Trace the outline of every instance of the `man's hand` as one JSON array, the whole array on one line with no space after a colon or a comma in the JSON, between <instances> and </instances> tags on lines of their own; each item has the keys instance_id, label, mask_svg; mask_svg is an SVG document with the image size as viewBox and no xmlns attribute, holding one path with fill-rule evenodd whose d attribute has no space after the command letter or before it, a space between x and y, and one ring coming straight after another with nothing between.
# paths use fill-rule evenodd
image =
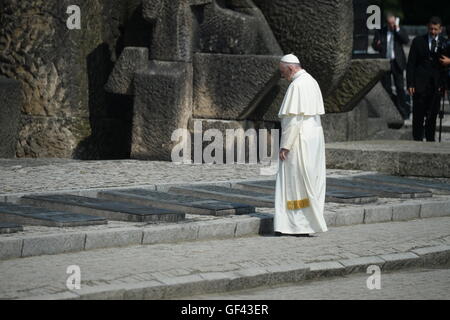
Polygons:
<instances>
[{"instance_id":1,"label":"man's hand","mask_svg":"<svg viewBox=\"0 0 450 320\"><path fill-rule=\"evenodd\" d=\"M412 88L408 88L408 92L410 96L414 96L416 90L415 89L415 88L410 87Z\"/></svg>"},{"instance_id":2,"label":"man's hand","mask_svg":"<svg viewBox=\"0 0 450 320\"><path fill-rule=\"evenodd\" d=\"M281 161L285 161L286 160L288 155L290 151L286 149L281 149L280 152L280 159Z\"/></svg>"},{"instance_id":3,"label":"man's hand","mask_svg":"<svg viewBox=\"0 0 450 320\"><path fill-rule=\"evenodd\" d=\"M440 61L442 65L447 66L449 66L450 64L450 58L446 56L441 56L441 57Z\"/></svg>"}]
</instances>

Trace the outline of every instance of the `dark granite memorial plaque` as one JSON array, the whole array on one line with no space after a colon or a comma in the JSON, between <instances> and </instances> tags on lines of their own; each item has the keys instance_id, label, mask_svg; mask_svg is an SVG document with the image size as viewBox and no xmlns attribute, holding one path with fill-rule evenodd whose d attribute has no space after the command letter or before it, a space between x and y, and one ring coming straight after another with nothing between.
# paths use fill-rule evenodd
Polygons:
<instances>
[{"instance_id":1,"label":"dark granite memorial plaque","mask_svg":"<svg viewBox=\"0 0 450 320\"><path fill-rule=\"evenodd\" d=\"M392 198L417 198L432 197L432 193L428 191L417 189L402 187L395 186L372 182L356 180L345 178L346 179L327 178L327 185L339 188L340 189L356 190L365 192L369 192L376 195L381 197Z\"/></svg>"},{"instance_id":2,"label":"dark granite memorial plaque","mask_svg":"<svg viewBox=\"0 0 450 320\"><path fill-rule=\"evenodd\" d=\"M136 205L131 203L117 202L108 200L93 198L83 197L72 195L48 195L44 196L27 196L22 198L21 202L26 204L33 205L55 210L65 210L77 213L88 214L103 217L112 220L140 222L160 221L171 222L177 222L185 219L185 213L173 210L166 210L149 206Z\"/></svg>"},{"instance_id":3,"label":"dark granite memorial plaque","mask_svg":"<svg viewBox=\"0 0 450 320\"><path fill-rule=\"evenodd\" d=\"M183 187L172 187L169 191L174 193L197 197L207 199L212 199L224 201L229 201L237 203L242 203L257 207L263 207L274 208L274 194L270 195L252 191L235 189L224 187L208 185L195 185L197 186Z\"/></svg>"},{"instance_id":4,"label":"dark granite memorial plaque","mask_svg":"<svg viewBox=\"0 0 450 320\"><path fill-rule=\"evenodd\" d=\"M370 181L376 183L380 183L399 186L403 186L413 187L419 189L433 191L437 193L450 194L450 184L429 180L423 180L419 179L393 176L381 175L365 175L354 178L357 180Z\"/></svg>"},{"instance_id":5,"label":"dark granite memorial plaque","mask_svg":"<svg viewBox=\"0 0 450 320\"><path fill-rule=\"evenodd\" d=\"M103 218L84 214L79 214L61 211L55 211L36 207L6 203L0 203L0 222L16 223L26 225L35 225L53 227L72 227L93 225L106 224L107 220Z\"/></svg>"},{"instance_id":6,"label":"dark granite memorial plaque","mask_svg":"<svg viewBox=\"0 0 450 320\"><path fill-rule=\"evenodd\" d=\"M146 205L169 210L177 210L192 214L209 215L219 216L226 215L246 214L255 212L255 207L240 203L229 202L181 195L171 193L161 192L143 189L130 189L124 190L107 191L98 193L99 198L117 201L129 202L142 205Z\"/></svg>"},{"instance_id":7,"label":"dark granite memorial plaque","mask_svg":"<svg viewBox=\"0 0 450 320\"><path fill-rule=\"evenodd\" d=\"M337 187L333 187L327 186L326 195L326 202L344 203L361 204L374 202L378 200L377 196L371 193L366 193L354 191L350 191L347 189L341 189ZM234 185L234 188L252 191L267 194L274 194L275 190L276 180L267 180L265 181L255 181L239 183Z\"/></svg>"}]
</instances>

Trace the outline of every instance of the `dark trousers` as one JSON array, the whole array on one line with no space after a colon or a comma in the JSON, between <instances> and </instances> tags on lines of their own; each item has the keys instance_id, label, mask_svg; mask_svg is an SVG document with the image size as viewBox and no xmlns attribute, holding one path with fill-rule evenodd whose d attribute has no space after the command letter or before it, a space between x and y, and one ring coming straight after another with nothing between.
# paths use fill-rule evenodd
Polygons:
<instances>
[{"instance_id":1,"label":"dark trousers","mask_svg":"<svg viewBox=\"0 0 450 320\"><path fill-rule=\"evenodd\" d=\"M395 61L391 59L391 71L386 73L382 79L381 82L383 86L390 96L403 118L408 118L411 113L410 106L406 102L406 98L404 76L404 71L400 69ZM394 80L394 84L397 92L397 96L395 97L392 91L392 77Z\"/></svg>"},{"instance_id":2,"label":"dark trousers","mask_svg":"<svg viewBox=\"0 0 450 320\"><path fill-rule=\"evenodd\" d=\"M431 85L423 92L416 92L414 96L413 117L413 138L417 141L423 141L425 133L425 139L429 142L436 142L436 123L440 108L441 96L438 90ZM425 127L424 124L424 119L425 121Z\"/></svg>"}]
</instances>

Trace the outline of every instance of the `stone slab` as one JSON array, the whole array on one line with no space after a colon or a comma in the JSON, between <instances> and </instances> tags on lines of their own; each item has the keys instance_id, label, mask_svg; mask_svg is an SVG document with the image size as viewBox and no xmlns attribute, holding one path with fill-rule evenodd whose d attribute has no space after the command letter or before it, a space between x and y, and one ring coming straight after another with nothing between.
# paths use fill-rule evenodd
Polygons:
<instances>
[{"instance_id":1,"label":"stone slab","mask_svg":"<svg viewBox=\"0 0 450 320\"><path fill-rule=\"evenodd\" d=\"M16 233L22 231L23 231L23 226L19 225L20 224L8 223L0 223L0 234L7 234Z\"/></svg>"},{"instance_id":2,"label":"stone slab","mask_svg":"<svg viewBox=\"0 0 450 320\"><path fill-rule=\"evenodd\" d=\"M0 242L0 260L3 260L16 258L20 258L22 253L23 240L19 239L6 239L1 241Z\"/></svg>"},{"instance_id":3,"label":"stone slab","mask_svg":"<svg viewBox=\"0 0 450 320\"><path fill-rule=\"evenodd\" d=\"M435 181L429 180L416 179L409 177L405 177L391 176L375 174L376 175L364 175L355 177L354 179L359 180L371 181L377 183L390 184L400 186L404 186L413 187L418 189L431 190L434 192L439 191L445 194L450 194L450 184L443 183Z\"/></svg>"},{"instance_id":4,"label":"stone slab","mask_svg":"<svg viewBox=\"0 0 450 320\"><path fill-rule=\"evenodd\" d=\"M196 222L191 224L178 225L168 226L153 226L150 228L144 230L142 244L146 245L150 244L167 243L173 243L185 241L192 241L197 240L199 226Z\"/></svg>"},{"instance_id":5,"label":"stone slab","mask_svg":"<svg viewBox=\"0 0 450 320\"><path fill-rule=\"evenodd\" d=\"M375 171L393 175L429 177L450 177L450 163L448 159L450 152L450 143L429 143L401 140L393 142L388 140L374 140L372 141L359 141L328 143L326 146L327 160L327 168L332 169Z\"/></svg>"},{"instance_id":6,"label":"stone slab","mask_svg":"<svg viewBox=\"0 0 450 320\"><path fill-rule=\"evenodd\" d=\"M236 221L229 220L231 221L217 221L205 222L199 223L199 226L197 239L199 240L219 238L229 238L234 237L236 231L237 225Z\"/></svg>"},{"instance_id":7,"label":"stone slab","mask_svg":"<svg viewBox=\"0 0 450 320\"><path fill-rule=\"evenodd\" d=\"M382 267L385 262L384 260L377 256L371 256L369 257L363 257L355 258L340 260L338 261L345 267L345 271L347 274L361 272L366 272L367 268L372 265L376 265Z\"/></svg>"},{"instance_id":8,"label":"stone slab","mask_svg":"<svg viewBox=\"0 0 450 320\"><path fill-rule=\"evenodd\" d=\"M392 221L393 213L393 207L391 206L372 206L374 207L370 207L364 208L364 223L368 224L371 223L376 223L387 222Z\"/></svg>"},{"instance_id":9,"label":"stone slab","mask_svg":"<svg viewBox=\"0 0 450 320\"><path fill-rule=\"evenodd\" d=\"M450 201L437 201L431 202L422 202L421 205L420 214L420 218L427 218L438 217L449 216L450 214Z\"/></svg>"},{"instance_id":10,"label":"stone slab","mask_svg":"<svg viewBox=\"0 0 450 320\"><path fill-rule=\"evenodd\" d=\"M174 194L170 193L160 192L142 189L131 189L127 190L100 192L98 197L105 199L116 201L118 200L126 202L156 207L168 210L176 210L191 214L210 215L217 216L243 214L246 214L255 212L255 208L251 206L244 204L199 198Z\"/></svg>"},{"instance_id":11,"label":"stone slab","mask_svg":"<svg viewBox=\"0 0 450 320\"><path fill-rule=\"evenodd\" d=\"M198 186L182 187L176 187L170 188L169 192L180 194L202 198L207 199L212 199L224 201L230 201L236 203L241 203L257 207L263 207L274 208L274 195L269 195L251 191L234 189L225 187L207 185L196 185Z\"/></svg>"},{"instance_id":12,"label":"stone slab","mask_svg":"<svg viewBox=\"0 0 450 320\"><path fill-rule=\"evenodd\" d=\"M86 235L85 250L89 250L101 248L116 247L120 247L134 245L138 245L142 243L143 235L143 231L140 229L125 229L123 230L110 230L87 232Z\"/></svg>"},{"instance_id":13,"label":"stone slab","mask_svg":"<svg viewBox=\"0 0 450 320\"><path fill-rule=\"evenodd\" d=\"M393 213L392 220L395 221L405 221L417 219L420 217L421 204L419 203L403 203L401 204L396 204L392 205Z\"/></svg>"},{"instance_id":14,"label":"stone slab","mask_svg":"<svg viewBox=\"0 0 450 320\"><path fill-rule=\"evenodd\" d=\"M440 245L442 246L437 246L422 248L420 248L410 251L414 254L418 255L422 260L425 267L429 267L447 265L450 263L450 245Z\"/></svg>"},{"instance_id":15,"label":"stone slab","mask_svg":"<svg viewBox=\"0 0 450 320\"><path fill-rule=\"evenodd\" d=\"M86 238L84 234L74 234L65 234L47 235L24 239L23 242L22 257L59 254L63 253L80 251L84 250L85 244L85 238Z\"/></svg>"},{"instance_id":16,"label":"stone slab","mask_svg":"<svg viewBox=\"0 0 450 320\"><path fill-rule=\"evenodd\" d=\"M414 267L418 267L422 264L419 256L411 252L405 253L397 253L378 256L385 261L383 266L383 270L397 270L405 268Z\"/></svg>"},{"instance_id":17,"label":"stone slab","mask_svg":"<svg viewBox=\"0 0 450 320\"><path fill-rule=\"evenodd\" d=\"M6 203L0 203L0 221L5 222L18 223L26 225L38 225L52 227L72 227L93 225L106 224L107 220L103 218L89 215L60 211L54 211L36 207L21 205Z\"/></svg>"},{"instance_id":18,"label":"stone slab","mask_svg":"<svg viewBox=\"0 0 450 320\"><path fill-rule=\"evenodd\" d=\"M109 201L103 199L91 198L65 194L67 195L24 196L21 200L22 203L36 206L44 207L51 210L63 210L81 214L86 214L98 216L113 220L140 222L160 221L171 222L177 222L185 219L185 213L181 212L171 211L157 208L121 202Z\"/></svg>"},{"instance_id":19,"label":"stone slab","mask_svg":"<svg viewBox=\"0 0 450 320\"><path fill-rule=\"evenodd\" d=\"M369 192L376 195L381 197L394 198L416 198L431 197L433 193L419 189L400 187L378 183L363 182L350 179L345 179L327 178L327 185L338 187L341 189L356 190L365 192Z\"/></svg>"},{"instance_id":20,"label":"stone slab","mask_svg":"<svg viewBox=\"0 0 450 320\"><path fill-rule=\"evenodd\" d=\"M337 261L327 261L325 262L320 262L310 263L306 266L310 268L310 272L307 275L307 280L311 280L319 278L340 276L344 275L345 271L345 267Z\"/></svg>"},{"instance_id":21,"label":"stone slab","mask_svg":"<svg viewBox=\"0 0 450 320\"><path fill-rule=\"evenodd\" d=\"M346 226L358 224L363 224L364 220L364 208L350 208L346 209L336 210L336 221L335 226L337 227L342 226Z\"/></svg>"}]
</instances>

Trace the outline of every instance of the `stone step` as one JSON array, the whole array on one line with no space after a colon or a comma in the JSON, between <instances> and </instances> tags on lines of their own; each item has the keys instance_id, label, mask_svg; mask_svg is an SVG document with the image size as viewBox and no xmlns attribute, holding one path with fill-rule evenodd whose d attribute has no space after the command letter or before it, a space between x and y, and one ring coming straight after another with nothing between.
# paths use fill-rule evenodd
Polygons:
<instances>
[{"instance_id":1,"label":"stone step","mask_svg":"<svg viewBox=\"0 0 450 320\"><path fill-rule=\"evenodd\" d=\"M376 195L368 193L359 192L344 190L334 187L327 185L326 196L326 202L345 203L359 204L376 202L379 199ZM257 192L264 194L269 194L273 195L275 192L275 188L276 180L268 180L266 181L256 181L240 183L233 184L232 187L236 189Z\"/></svg>"},{"instance_id":2,"label":"stone step","mask_svg":"<svg viewBox=\"0 0 450 320\"><path fill-rule=\"evenodd\" d=\"M34 225L52 227L73 227L95 225L106 224L107 220L103 218L84 214L79 214L70 212L49 210L44 208L22 205L6 203L0 203L0 222L4 222L28 225Z\"/></svg>"},{"instance_id":3,"label":"stone step","mask_svg":"<svg viewBox=\"0 0 450 320\"><path fill-rule=\"evenodd\" d=\"M432 193L429 191L421 189L417 189L402 187L384 184L380 183L376 183L365 181L361 181L350 179L345 179L327 178L327 184L331 186L337 187L341 189L356 190L366 192L370 192L377 195L377 196L389 198L423 198L432 197Z\"/></svg>"},{"instance_id":4,"label":"stone step","mask_svg":"<svg viewBox=\"0 0 450 320\"><path fill-rule=\"evenodd\" d=\"M176 210L191 214L220 216L227 215L233 215L253 213L255 212L255 207L246 204L208 199L205 199L197 197L185 196L171 193L161 192L144 189L129 189L125 190L120 190L99 192L97 196L100 198L108 200L128 202L143 205L151 206L168 210Z\"/></svg>"},{"instance_id":5,"label":"stone step","mask_svg":"<svg viewBox=\"0 0 450 320\"><path fill-rule=\"evenodd\" d=\"M70 211L75 213L86 214L103 217L111 220L140 222L164 221L166 222L177 222L185 219L185 213L180 211L168 210L146 206L94 198L83 197L79 196L65 194L67 195L26 196L21 198L21 203L42 207L53 210L59 210Z\"/></svg>"},{"instance_id":6,"label":"stone step","mask_svg":"<svg viewBox=\"0 0 450 320\"><path fill-rule=\"evenodd\" d=\"M376 183L380 183L392 185L397 186L404 186L413 187L417 189L426 190L432 192L436 194L450 194L450 184L443 183L435 181L410 178L394 176L390 176L377 174L372 174L370 175L365 175L354 177L355 180L368 181Z\"/></svg>"},{"instance_id":7,"label":"stone step","mask_svg":"<svg viewBox=\"0 0 450 320\"><path fill-rule=\"evenodd\" d=\"M171 187L168 192L207 199L211 199L241 203L257 207L266 208L274 208L274 193L270 194L272 195L252 191L235 189L225 187L206 185L195 185L197 186L175 187Z\"/></svg>"},{"instance_id":8,"label":"stone step","mask_svg":"<svg viewBox=\"0 0 450 320\"><path fill-rule=\"evenodd\" d=\"M10 223L0 223L0 234L7 234L16 233L22 231L23 231L23 226L18 224Z\"/></svg>"}]
</instances>

